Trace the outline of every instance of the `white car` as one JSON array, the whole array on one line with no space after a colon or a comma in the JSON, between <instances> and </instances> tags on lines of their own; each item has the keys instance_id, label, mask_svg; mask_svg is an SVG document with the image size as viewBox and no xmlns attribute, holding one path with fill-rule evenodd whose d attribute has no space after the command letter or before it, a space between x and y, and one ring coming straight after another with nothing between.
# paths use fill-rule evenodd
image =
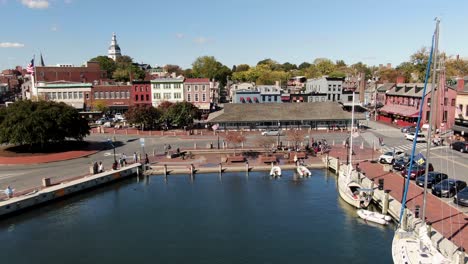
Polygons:
<instances>
[{"instance_id":1,"label":"white car","mask_svg":"<svg viewBox=\"0 0 468 264\"><path fill-rule=\"evenodd\" d=\"M424 134L418 134L418 137L416 138L416 142L426 142L426 138ZM413 141L415 137L415 133L407 133L406 135L405 133L405 138L408 140Z\"/></svg>"},{"instance_id":2,"label":"white car","mask_svg":"<svg viewBox=\"0 0 468 264\"><path fill-rule=\"evenodd\" d=\"M114 122L118 122L123 120L126 118L120 113L116 113L114 116Z\"/></svg>"},{"instance_id":3,"label":"white car","mask_svg":"<svg viewBox=\"0 0 468 264\"><path fill-rule=\"evenodd\" d=\"M382 163L393 164L395 160L396 160L405 156L406 156L406 153L402 151L396 151L395 153L391 151L383 154L379 157L379 162Z\"/></svg>"},{"instance_id":4,"label":"white car","mask_svg":"<svg viewBox=\"0 0 468 264\"><path fill-rule=\"evenodd\" d=\"M268 131L264 131L260 134L263 136L276 136L281 135L281 132L277 130L266 130Z\"/></svg>"}]
</instances>

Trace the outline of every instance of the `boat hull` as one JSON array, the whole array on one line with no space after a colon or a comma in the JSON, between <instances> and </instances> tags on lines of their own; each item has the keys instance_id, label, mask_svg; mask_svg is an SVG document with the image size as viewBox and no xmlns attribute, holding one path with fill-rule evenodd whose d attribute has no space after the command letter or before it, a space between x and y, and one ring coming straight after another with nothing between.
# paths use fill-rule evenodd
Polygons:
<instances>
[{"instance_id":1,"label":"boat hull","mask_svg":"<svg viewBox=\"0 0 468 264\"><path fill-rule=\"evenodd\" d=\"M390 216L381 214L377 212L373 212L368 210L360 209L356 211L359 217L367 221L384 225L388 224L391 219Z\"/></svg>"},{"instance_id":2,"label":"boat hull","mask_svg":"<svg viewBox=\"0 0 468 264\"><path fill-rule=\"evenodd\" d=\"M281 168L278 166L273 166L270 171L270 176L279 177L281 176L282 172L281 173Z\"/></svg>"},{"instance_id":3,"label":"boat hull","mask_svg":"<svg viewBox=\"0 0 468 264\"><path fill-rule=\"evenodd\" d=\"M344 170L340 170L338 177L338 191L341 198L349 204L356 208L360 209L361 208L365 208L369 205L370 201L369 197L365 199L361 199L361 197L360 196L355 194L356 189L357 190L362 189L362 185L354 181L350 180L350 178L346 176Z\"/></svg>"}]
</instances>

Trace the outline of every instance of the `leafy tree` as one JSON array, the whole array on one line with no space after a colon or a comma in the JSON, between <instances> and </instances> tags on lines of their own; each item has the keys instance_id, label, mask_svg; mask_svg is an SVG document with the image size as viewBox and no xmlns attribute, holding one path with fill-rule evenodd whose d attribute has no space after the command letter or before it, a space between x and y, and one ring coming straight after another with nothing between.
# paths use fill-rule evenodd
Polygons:
<instances>
[{"instance_id":1,"label":"leafy tree","mask_svg":"<svg viewBox=\"0 0 468 264\"><path fill-rule=\"evenodd\" d=\"M339 71L335 71L331 73L330 72L329 77L336 78L344 78L346 77L346 73Z\"/></svg>"},{"instance_id":2,"label":"leafy tree","mask_svg":"<svg viewBox=\"0 0 468 264\"><path fill-rule=\"evenodd\" d=\"M414 65L410 62L404 62L397 66L396 68L398 75L403 76L407 82L411 82L412 80L412 74L415 70Z\"/></svg>"},{"instance_id":3,"label":"leafy tree","mask_svg":"<svg viewBox=\"0 0 468 264\"><path fill-rule=\"evenodd\" d=\"M50 101L42 101L34 102L26 100L16 102L1 112L0 135L0 142L6 144L11 144L28 145L31 147L36 145L43 148L52 143L62 143L68 138L72 138L81 141L89 134L90 128L85 118L81 118L76 109L64 103L58 103Z\"/></svg>"},{"instance_id":4,"label":"leafy tree","mask_svg":"<svg viewBox=\"0 0 468 264\"><path fill-rule=\"evenodd\" d=\"M314 63L321 75L327 75L336 70L336 66L331 60L324 58L317 58L318 59L314 60Z\"/></svg>"},{"instance_id":5,"label":"leafy tree","mask_svg":"<svg viewBox=\"0 0 468 264\"><path fill-rule=\"evenodd\" d=\"M321 76L322 76L322 74L315 64L311 64L309 67L303 70L304 74L307 78L317 78Z\"/></svg>"},{"instance_id":6,"label":"leafy tree","mask_svg":"<svg viewBox=\"0 0 468 264\"><path fill-rule=\"evenodd\" d=\"M337 68L341 68L345 67L343 68L347 67L347 66L344 60L337 60L336 63L335 62Z\"/></svg>"},{"instance_id":7,"label":"leafy tree","mask_svg":"<svg viewBox=\"0 0 468 264\"><path fill-rule=\"evenodd\" d=\"M116 70L117 66L114 60L106 56L98 56L96 57L91 59L90 61L96 62L100 62L99 63L101 69L106 71L109 78L113 76L114 71Z\"/></svg>"},{"instance_id":8,"label":"leafy tree","mask_svg":"<svg viewBox=\"0 0 468 264\"><path fill-rule=\"evenodd\" d=\"M129 122L135 124L140 124L143 128L149 128L151 129L158 125L161 116L161 112L157 109L150 105L137 105L133 106L130 106L128 111L125 114L128 121Z\"/></svg>"},{"instance_id":9,"label":"leafy tree","mask_svg":"<svg viewBox=\"0 0 468 264\"><path fill-rule=\"evenodd\" d=\"M468 75L468 60L458 59L452 59L450 58L445 61L446 73L446 75L450 77L462 77Z\"/></svg>"},{"instance_id":10,"label":"leafy tree","mask_svg":"<svg viewBox=\"0 0 468 264\"><path fill-rule=\"evenodd\" d=\"M396 78L398 77L398 71L392 68L382 68L377 71L377 75L379 76L381 81L386 82L396 82Z\"/></svg>"},{"instance_id":11,"label":"leafy tree","mask_svg":"<svg viewBox=\"0 0 468 264\"><path fill-rule=\"evenodd\" d=\"M233 72L237 72L248 71L250 68L251 67L247 64L240 64L236 66L236 70L234 71L233 69Z\"/></svg>"},{"instance_id":12,"label":"leafy tree","mask_svg":"<svg viewBox=\"0 0 468 264\"><path fill-rule=\"evenodd\" d=\"M103 112L103 113L107 111L108 110L107 103L103 100L95 100L92 104L92 106L93 110Z\"/></svg>"},{"instance_id":13,"label":"leafy tree","mask_svg":"<svg viewBox=\"0 0 468 264\"><path fill-rule=\"evenodd\" d=\"M287 72L297 69L297 65L296 64L292 64L288 62L287 62L285 63L284 63L281 65L282 67L281 66L282 70L283 70Z\"/></svg>"},{"instance_id":14,"label":"leafy tree","mask_svg":"<svg viewBox=\"0 0 468 264\"><path fill-rule=\"evenodd\" d=\"M175 125L179 127L189 126L193 125L194 119L200 119L201 115L197 107L195 107L192 103L183 101L185 102L178 102L170 106L167 110L165 117L171 125Z\"/></svg>"},{"instance_id":15,"label":"leafy tree","mask_svg":"<svg viewBox=\"0 0 468 264\"><path fill-rule=\"evenodd\" d=\"M232 144L234 148L234 156L236 153L236 149L239 143L240 144L246 141L246 136L239 132L230 132L226 135L225 139L228 144Z\"/></svg>"},{"instance_id":16,"label":"leafy tree","mask_svg":"<svg viewBox=\"0 0 468 264\"><path fill-rule=\"evenodd\" d=\"M169 64L164 66L164 70L168 72L170 74L175 73L177 77L184 74L184 71L180 66L176 65Z\"/></svg>"},{"instance_id":17,"label":"leafy tree","mask_svg":"<svg viewBox=\"0 0 468 264\"><path fill-rule=\"evenodd\" d=\"M304 62L300 64L298 68L298 69L303 70L310 67L312 64L311 64L307 62Z\"/></svg>"}]
</instances>

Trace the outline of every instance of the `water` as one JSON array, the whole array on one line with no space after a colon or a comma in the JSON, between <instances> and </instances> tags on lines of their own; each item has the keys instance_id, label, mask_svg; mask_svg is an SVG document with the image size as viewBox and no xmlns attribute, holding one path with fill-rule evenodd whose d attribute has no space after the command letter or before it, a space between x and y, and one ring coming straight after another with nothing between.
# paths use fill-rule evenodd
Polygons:
<instances>
[{"instance_id":1,"label":"water","mask_svg":"<svg viewBox=\"0 0 468 264\"><path fill-rule=\"evenodd\" d=\"M281 179L275 180L268 177L266 172L255 172L246 177L245 173L229 173L220 177L216 174L197 175L193 183L188 176L170 176L166 184L163 177L151 177L148 182L133 179L90 192L0 221L0 258L3 263L101 263L259 263L391 263L391 243L393 236L393 226L383 227L367 224L356 216L355 210L341 200L337 193L335 176L322 170L314 170L311 178L293 181L293 171L285 171Z\"/></svg>"}]
</instances>

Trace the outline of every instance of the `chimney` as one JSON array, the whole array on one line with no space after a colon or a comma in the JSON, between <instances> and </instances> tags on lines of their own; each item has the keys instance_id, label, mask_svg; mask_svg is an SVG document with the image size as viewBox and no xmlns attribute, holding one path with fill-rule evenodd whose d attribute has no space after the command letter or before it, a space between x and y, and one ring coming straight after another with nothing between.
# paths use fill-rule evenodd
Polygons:
<instances>
[{"instance_id":1,"label":"chimney","mask_svg":"<svg viewBox=\"0 0 468 264\"><path fill-rule=\"evenodd\" d=\"M278 87L279 87L279 81L275 81L275 86Z\"/></svg>"},{"instance_id":2,"label":"chimney","mask_svg":"<svg viewBox=\"0 0 468 264\"><path fill-rule=\"evenodd\" d=\"M462 92L464 91L464 87L465 83L464 82L464 78L458 78L457 81L457 92Z\"/></svg>"},{"instance_id":3,"label":"chimney","mask_svg":"<svg viewBox=\"0 0 468 264\"><path fill-rule=\"evenodd\" d=\"M391 69L392 67L391 63L387 63L387 69Z\"/></svg>"},{"instance_id":4,"label":"chimney","mask_svg":"<svg viewBox=\"0 0 468 264\"><path fill-rule=\"evenodd\" d=\"M396 80L396 83L405 83L405 77L403 76L398 76Z\"/></svg>"}]
</instances>

